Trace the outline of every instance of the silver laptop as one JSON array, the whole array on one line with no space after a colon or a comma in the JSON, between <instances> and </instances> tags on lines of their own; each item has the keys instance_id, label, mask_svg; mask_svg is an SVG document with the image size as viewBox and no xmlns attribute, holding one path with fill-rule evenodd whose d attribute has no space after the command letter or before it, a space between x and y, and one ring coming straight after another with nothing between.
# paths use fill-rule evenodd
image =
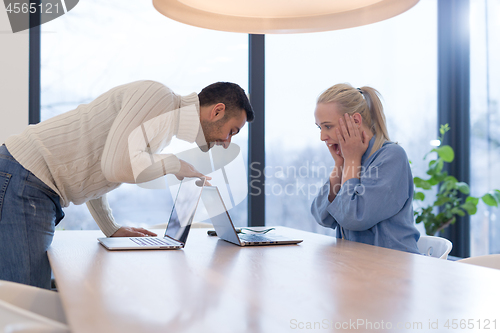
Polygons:
<instances>
[{"instance_id":1,"label":"silver laptop","mask_svg":"<svg viewBox=\"0 0 500 333\"><path fill-rule=\"evenodd\" d=\"M228 212L218 189L216 186L205 186L201 197L204 205L209 215L218 237L228 242L241 246L268 245L275 245L296 244L304 241L300 239L291 239L279 235L269 234L264 235L260 234L238 234L235 229L234 225Z\"/></svg>"},{"instance_id":2,"label":"silver laptop","mask_svg":"<svg viewBox=\"0 0 500 333\"><path fill-rule=\"evenodd\" d=\"M205 179L191 178L185 178L179 185L177 193L164 236L165 237L118 237L98 238L99 242L106 248L110 250L168 250L184 248L191 225L204 187Z\"/></svg>"}]
</instances>

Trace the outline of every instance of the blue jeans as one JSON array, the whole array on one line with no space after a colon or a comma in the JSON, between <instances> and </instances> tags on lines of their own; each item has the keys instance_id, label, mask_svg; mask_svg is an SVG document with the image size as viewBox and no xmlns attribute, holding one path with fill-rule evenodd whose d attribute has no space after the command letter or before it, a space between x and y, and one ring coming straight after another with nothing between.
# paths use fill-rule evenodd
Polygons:
<instances>
[{"instance_id":1,"label":"blue jeans","mask_svg":"<svg viewBox=\"0 0 500 333\"><path fill-rule=\"evenodd\" d=\"M52 242L55 226L65 217L60 204L60 198L54 191L15 160L3 144L0 148L0 279L22 283L44 288L50 289L51 271L46 251Z\"/></svg>"}]
</instances>

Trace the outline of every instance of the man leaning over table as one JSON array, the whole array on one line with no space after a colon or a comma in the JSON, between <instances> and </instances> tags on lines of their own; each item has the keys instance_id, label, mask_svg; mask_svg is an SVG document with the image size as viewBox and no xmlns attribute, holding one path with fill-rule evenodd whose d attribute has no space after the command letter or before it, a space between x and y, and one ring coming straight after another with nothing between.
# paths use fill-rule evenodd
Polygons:
<instances>
[{"instance_id":1,"label":"man leaning over table","mask_svg":"<svg viewBox=\"0 0 500 333\"><path fill-rule=\"evenodd\" d=\"M200 93L181 96L162 84L154 81L138 81L116 87L103 94L88 104L82 104L75 109L35 125L28 126L21 134L9 137L0 148L0 279L23 283L46 288L50 288L50 267L46 252L52 240L55 228L65 215L61 207L67 207L71 202L77 205L85 203L101 230L107 237L140 236L156 235L142 228L124 227L115 222L105 194L118 187L123 183L140 183L150 181L167 174L173 174L179 179L204 176L190 164L171 154L159 154L161 150L169 145L173 136L191 143L195 142L204 153L217 144L227 148L233 136L237 134L247 121L251 122L254 118L254 112L243 89L235 83L218 82L204 88Z\"/></svg>"}]
</instances>

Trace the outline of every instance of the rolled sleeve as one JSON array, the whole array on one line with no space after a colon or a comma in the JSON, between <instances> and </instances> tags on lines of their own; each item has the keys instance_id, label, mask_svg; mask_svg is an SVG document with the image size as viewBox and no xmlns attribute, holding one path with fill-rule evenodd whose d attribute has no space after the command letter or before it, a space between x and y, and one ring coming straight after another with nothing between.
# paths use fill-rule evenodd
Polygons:
<instances>
[{"instance_id":1,"label":"rolled sleeve","mask_svg":"<svg viewBox=\"0 0 500 333\"><path fill-rule=\"evenodd\" d=\"M334 229L338 226L337 222L327 209L331 204L328 199L330 188L330 183L328 180L322 187L319 192L319 194L313 201L311 207L311 212L313 216L317 223L323 226Z\"/></svg>"}]
</instances>

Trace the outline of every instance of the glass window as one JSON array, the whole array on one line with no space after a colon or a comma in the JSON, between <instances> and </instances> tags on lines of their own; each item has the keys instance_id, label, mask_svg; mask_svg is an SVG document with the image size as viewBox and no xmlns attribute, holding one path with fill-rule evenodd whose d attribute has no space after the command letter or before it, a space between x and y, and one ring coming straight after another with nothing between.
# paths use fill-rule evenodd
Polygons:
<instances>
[{"instance_id":1,"label":"glass window","mask_svg":"<svg viewBox=\"0 0 500 333\"><path fill-rule=\"evenodd\" d=\"M320 93L336 83L348 82L355 87L367 85L376 88L382 95L391 140L399 142L406 151L411 161L414 175L425 176L426 164L421 158L431 149L430 141L436 138L437 96L437 0L425 0L401 15L375 24L343 30L319 33L288 35L266 35L266 223L270 225L282 225L331 235L335 232L316 224L310 213L310 206L320 187L326 181L333 166L333 161L320 137L319 131L314 123L315 102Z\"/></svg>"},{"instance_id":2,"label":"glass window","mask_svg":"<svg viewBox=\"0 0 500 333\"><path fill-rule=\"evenodd\" d=\"M497 170L500 163L500 112L499 108L500 92L500 64L498 60L500 56L500 22L498 18L500 14L500 2L493 0L472 0L470 6L471 52L470 56L471 62L470 71L471 83L470 87L471 146L471 195L480 196L493 189L500 189L500 176ZM497 219L498 209L486 206L482 201L478 206L478 212L471 217L471 256L483 255L493 253L500 253L500 225Z\"/></svg>"},{"instance_id":3,"label":"glass window","mask_svg":"<svg viewBox=\"0 0 500 333\"><path fill-rule=\"evenodd\" d=\"M73 10L57 19L42 25L42 67L41 71L42 85L42 120L73 109L79 104L86 103L115 86L138 80L147 79L162 82L181 95L198 92L207 85L217 81L228 81L237 83L247 91L248 79L248 35L213 31L185 25L166 18L154 9L151 2L114 0L106 1L89 0L80 2ZM171 207L171 194L124 184L107 196L118 224L144 226L167 222ZM65 209L66 217L59 227L67 229L93 229L98 228L85 206L71 206ZM246 160L248 130L246 125L241 133L232 140L241 148L241 156ZM239 224L246 225L246 200L242 200L232 213ZM240 194L233 191L233 196L241 198ZM220 171L215 177L222 177Z\"/></svg>"}]
</instances>

